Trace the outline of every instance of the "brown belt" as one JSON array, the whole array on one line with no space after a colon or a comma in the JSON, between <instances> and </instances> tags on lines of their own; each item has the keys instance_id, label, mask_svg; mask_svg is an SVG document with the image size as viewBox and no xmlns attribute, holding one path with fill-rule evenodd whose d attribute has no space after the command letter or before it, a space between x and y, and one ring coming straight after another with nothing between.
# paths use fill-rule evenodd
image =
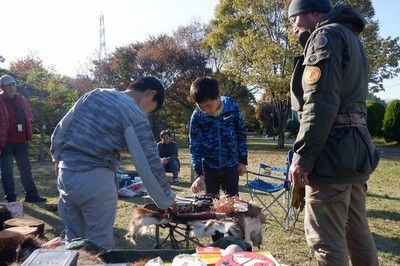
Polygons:
<instances>
[{"instance_id":1,"label":"brown belt","mask_svg":"<svg viewBox=\"0 0 400 266\"><path fill-rule=\"evenodd\" d=\"M365 115L356 113L352 113L354 114L338 114L336 117L332 128L350 127L365 126L366 126L366 122Z\"/></svg>"}]
</instances>

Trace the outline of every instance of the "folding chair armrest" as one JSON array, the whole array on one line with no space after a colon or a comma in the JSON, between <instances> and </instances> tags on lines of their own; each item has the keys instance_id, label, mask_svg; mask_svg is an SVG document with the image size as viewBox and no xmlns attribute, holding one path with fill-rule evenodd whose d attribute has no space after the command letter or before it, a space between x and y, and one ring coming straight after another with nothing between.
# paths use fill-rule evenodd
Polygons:
<instances>
[{"instance_id":1,"label":"folding chair armrest","mask_svg":"<svg viewBox=\"0 0 400 266\"><path fill-rule=\"evenodd\" d=\"M267 169L272 172L279 172L286 173L287 169L286 167L280 167L269 165L265 163L260 163L259 165L259 169L267 170Z\"/></svg>"},{"instance_id":2,"label":"folding chair armrest","mask_svg":"<svg viewBox=\"0 0 400 266\"><path fill-rule=\"evenodd\" d=\"M285 173L287 169L283 167L276 167L275 166L271 167L271 169L272 171Z\"/></svg>"},{"instance_id":3,"label":"folding chair armrest","mask_svg":"<svg viewBox=\"0 0 400 266\"><path fill-rule=\"evenodd\" d=\"M287 179L286 178L278 177L272 175L268 175L260 173L253 172L251 171L247 171L246 178L248 182L248 174L252 174L258 177L268 179L268 178L282 181L283 182L287 181Z\"/></svg>"}]
</instances>

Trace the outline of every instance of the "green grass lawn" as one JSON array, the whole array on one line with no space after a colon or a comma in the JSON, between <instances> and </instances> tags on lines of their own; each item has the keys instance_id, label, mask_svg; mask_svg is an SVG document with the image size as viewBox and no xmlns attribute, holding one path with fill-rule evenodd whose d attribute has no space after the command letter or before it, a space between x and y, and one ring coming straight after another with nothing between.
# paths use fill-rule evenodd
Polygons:
<instances>
[{"instance_id":1,"label":"green grass lawn","mask_svg":"<svg viewBox=\"0 0 400 266\"><path fill-rule=\"evenodd\" d=\"M400 193L400 159L381 158L377 170L372 174L369 182L367 204L369 223L378 248L380 265L400 265ZM301 213L295 229L292 233L286 231L274 222L268 219L264 229L264 240L260 250L268 250L276 257L279 262L290 265L315 265L316 262L306 244L302 225L303 219L303 213ZM133 207L150 202L148 198L121 198L118 202L118 208L115 226L115 238L119 249L149 249L154 248L154 229L139 238L139 244L135 247L122 237L126 234L131 212ZM271 140L259 138L254 140L249 138L249 163L248 170L257 171L259 162L265 162L273 165L284 166L285 155L289 146L284 150L277 150ZM33 160L32 165L35 180L41 194L49 199L49 203L57 203L58 194L52 164L49 159L48 153L46 153L47 160L40 162ZM36 217L45 221L45 235L49 239L59 236L64 230L57 213L46 209L45 207L27 203L23 203L24 207L24 215ZM190 188L190 162L187 144L180 142L181 147L179 153L182 166L180 175L183 182L173 186L179 196L191 196ZM240 197L246 200L251 200L245 186L245 176L240 179ZM19 181L18 170L15 175L18 197L19 201L23 199L23 190ZM127 172L134 169L130 163L128 157L123 156L123 167ZM211 243L211 239L207 238L199 240L204 244ZM275 209L278 216L284 218L281 210ZM31 156L35 158L36 151L33 147ZM94 179L93 186L86 189L96 189L96 184ZM166 235L166 230L161 230L162 237ZM3 199L2 189L0 195ZM172 178L169 174L167 178Z\"/></svg>"}]
</instances>

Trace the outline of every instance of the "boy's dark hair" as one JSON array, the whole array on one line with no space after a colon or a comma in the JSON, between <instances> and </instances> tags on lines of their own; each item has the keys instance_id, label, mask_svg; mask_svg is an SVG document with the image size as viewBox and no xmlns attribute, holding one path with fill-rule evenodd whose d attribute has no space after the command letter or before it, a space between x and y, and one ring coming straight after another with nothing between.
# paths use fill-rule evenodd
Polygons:
<instances>
[{"instance_id":1,"label":"boy's dark hair","mask_svg":"<svg viewBox=\"0 0 400 266\"><path fill-rule=\"evenodd\" d=\"M162 130L160 134L160 138L161 137L165 135L168 135L170 138L172 135L172 134L171 130L167 129L163 130Z\"/></svg>"},{"instance_id":2,"label":"boy's dark hair","mask_svg":"<svg viewBox=\"0 0 400 266\"><path fill-rule=\"evenodd\" d=\"M199 78L197 78L191 85L190 91L190 95L192 99L195 103L201 103L208 100L214 100L218 98L220 94L219 90L218 83L217 81L211 78L203 77Z\"/></svg>"},{"instance_id":3,"label":"boy's dark hair","mask_svg":"<svg viewBox=\"0 0 400 266\"><path fill-rule=\"evenodd\" d=\"M132 83L129 87L131 89L143 92L150 89L151 90L156 90L157 93L155 94L153 99L157 102L157 106L155 110L153 111L155 111L159 110L162 106L164 101L165 95L165 90L163 84L156 78L151 76L147 76L138 79Z\"/></svg>"}]
</instances>

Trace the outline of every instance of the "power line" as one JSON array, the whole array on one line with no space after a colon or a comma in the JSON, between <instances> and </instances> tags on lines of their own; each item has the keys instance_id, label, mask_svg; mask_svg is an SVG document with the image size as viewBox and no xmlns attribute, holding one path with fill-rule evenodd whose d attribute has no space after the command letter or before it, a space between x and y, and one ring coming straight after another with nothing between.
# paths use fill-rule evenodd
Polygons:
<instances>
[{"instance_id":1,"label":"power line","mask_svg":"<svg viewBox=\"0 0 400 266\"><path fill-rule=\"evenodd\" d=\"M396 83L394 84L383 86L387 88L396 86L400 85L400 83Z\"/></svg>"},{"instance_id":2,"label":"power line","mask_svg":"<svg viewBox=\"0 0 400 266\"><path fill-rule=\"evenodd\" d=\"M104 15L102 14L100 15L99 28L99 52L98 56L99 62L106 58L106 47L105 34Z\"/></svg>"}]
</instances>

